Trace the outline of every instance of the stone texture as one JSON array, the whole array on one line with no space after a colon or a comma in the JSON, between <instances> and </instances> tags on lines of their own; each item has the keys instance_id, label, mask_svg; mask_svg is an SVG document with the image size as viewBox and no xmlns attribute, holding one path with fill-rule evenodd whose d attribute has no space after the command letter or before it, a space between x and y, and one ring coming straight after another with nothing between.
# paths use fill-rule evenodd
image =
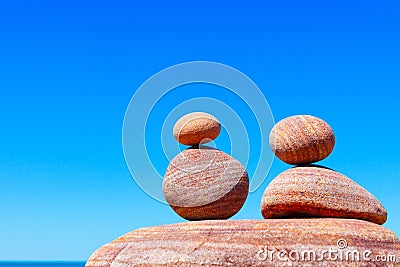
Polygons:
<instances>
[{"instance_id":1,"label":"stone texture","mask_svg":"<svg viewBox=\"0 0 400 267\"><path fill-rule=\"evenodd\" d=\"M243 205L247 197L248 193L249 181L247 172L240 162L223 152L216 149L205 146L199 147L192 147L182 152L173 159L167 169L163 182L162 189L166 200L178 215L188 220L221 219L226 219L237 213Z\"/></svg>"},{"instance_id":2,"label":"stone texture","mask_svg":"<svg viewBox=\"0 0 400 267\"><path fill-rule=\"evenodd\" d=\"M335 142L335 137L332 128L324 121L316 117L308 115L297 115L284 119L276 124L273 128L270 134L270 145L277 157L288 164L299 165L313 163L323 160L330 155L334 148Z\"/></svg>"},{"instance_id":3,"label":"stone texture","mask_svg":"<svg viewBox=\"0 0 400 267\"><path fill-rule=\"evenodd\" d=\"M210 221L192 222L145 228L128 233L95 251L86 263L86 267L131 266L399 266L400 252L400 246L399 241L395 234L383 227L369 222L349 219L270 219L272 220L220 221ZM374 261L377 255L396 256L397 262L379 262L369 261L365 254L368 250L372 251L368 258ZM278 256L280 250L288 252L280 254L282 258L289 261L282 261ZM360 254L360 261L353 261L353 251L356 259ZM324 252L330 250L338 251L330 255ZM315 261L314 254L307 254L311 251L315 253ZM300 261L292 261L297 259L297 253ZM343 254L342 261L338 256ZM265 258L267 250L269 255Z\"/></svg>"},{"instance_id":4,"label":"stone texture","mask_svg":"<svg viewBox=\"0 0 400 267\"><path fill-rule=\"evenodd\" d=\"M374 196L361 186L345 176L335 171L321 167L312 165L310 166L296 167L288 170L282 173L272 180L266 189L261 202L261 211L264 218L328 217L361 219L369 221L379 224L384 224L387 218L387 213L385 209L382 205Z\"/></svg>"},{"instance_id":5,"label":"stone texture","mask_svg":"<svg viewBox=\"0 0 400 267\"><path fill-rule=\"evenodd\" d=\"M221 129L221 126L218 120L213 116L209 114L201 112L194 112L186 115L179 119L174 126L173 133L175 138L179 143L192 146L193 145L203 144L211 141L218 137Z\"/></svg>"}]
</instances>

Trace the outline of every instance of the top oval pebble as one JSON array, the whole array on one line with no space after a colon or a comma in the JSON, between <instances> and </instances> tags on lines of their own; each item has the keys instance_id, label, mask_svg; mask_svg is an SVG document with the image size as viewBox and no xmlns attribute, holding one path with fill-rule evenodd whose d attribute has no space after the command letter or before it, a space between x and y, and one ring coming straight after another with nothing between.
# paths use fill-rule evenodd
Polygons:
<instances>
[{"instance_id":1,"label":"top oval pebble","mask_svg":"<svg viewBox=\"0 0 400 267\"><path fill-rule=\"evenodd\" d=\"M173 133L176 140L180 143L184 145L189 145L189 146L202 144L207 143L217 138L221 130L221 126L218 120L213 116L207 113L201 112L194 112L185 115L178 120L175 124L173 129Z\"/></svg>"},{"instance_id":2,"label":"top oval pebble","mask_svg":"<svg viewBox=\"0 0 400 267\"><path fill-rule=\"evenodd\" d=\"M275 125L271 131L270 136L270 145L275 154L278 158L286 163L294 165L300 165L314 163L322 160L328 157L331 153L335 145L335 136L333 130L326 122L319 118L308 115L296 115L282 120Z\"/></svg>"}]
</instances>

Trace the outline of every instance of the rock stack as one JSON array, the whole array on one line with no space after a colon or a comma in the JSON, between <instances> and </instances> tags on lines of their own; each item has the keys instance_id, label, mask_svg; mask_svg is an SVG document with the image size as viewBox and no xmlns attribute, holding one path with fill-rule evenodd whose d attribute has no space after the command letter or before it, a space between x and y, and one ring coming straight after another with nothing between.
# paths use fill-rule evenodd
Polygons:
<instances>
[{"instance_id":1,"label":"rock stack","mask_svg":"<svg viewBox=\"0 0 400 267\"><path fill-rule=\"evenodd\" d=\"M163 191L166 199L174 211L184 218L198 221L143 228L126 234L96 250L86 264L87 267L130 266L292 266L400 266L400 242L395 234L382 226L387 217L384 207L371 193L342 174L321 166L311 165L329 156L335 146L335 137L330 126L320 119L310 116L294 116L280 122L271 130L270 143L275 153L281 160L297 166L282 173L269 184L262 198L261 209L264 220L223 220L235 214L242 206L248 194L248 177L243 165L222 151L200 145L217 138L221 127L216 118L204 113L195 113L182 117L174 126L174 136L180 143L192 146L175 157L168 167L163 184Z\"/></svg>"},{"instance_id":2,"label":"rock stack","mask_svg":"<svg viewBox=\"0 0 400 267\"><path fill-rule=\"evenodd\" d=\"M266 189L261 202L261 211L264 219L279 218L340 218L366 220L378 224L384 224L387 219L387 212L380 202L369 192L361 186L344 175L325 167L310 164L324 159L330 155L335 145L335 138L332 128L324 121L316 117L305 115L300 115L287 118L276 124L270 133L270 145L276 155L284 162L298 166L281 173L272 181Z\"/></svg>"},{"instance_id":3,"label":"rock stack","mask_svg":"<svg viewBox=\"0 0 400 267\"><path fill-rule=\"evenodd\" d=\"M176 213L187 220L228 219L239 211L243 205L247 197L248 193L249 181L247 172L240 162L223 152L219 150L202 145L218 137L221 129L221 125L216 118L209 114L199 112L195 112L186 115L177 121L174 127L174 136L177 141L185 145L191 145L191 147L178 154L171 162L168 167L165 175L162 187L165 199Z\"/></svg>"}]
</instances>

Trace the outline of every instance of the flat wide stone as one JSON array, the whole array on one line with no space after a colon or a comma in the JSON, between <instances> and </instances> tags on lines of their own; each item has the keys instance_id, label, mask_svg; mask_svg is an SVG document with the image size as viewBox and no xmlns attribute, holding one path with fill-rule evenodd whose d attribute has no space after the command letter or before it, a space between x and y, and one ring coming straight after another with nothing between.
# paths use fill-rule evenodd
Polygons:
<instances>
[{"instance_id":1,"label":"flat wide stone","mask_svg":"<svg viewBox=\"0 0 400 267\"><path fill-rule=\"evenodd\" d=\"M281 219L259 220L225 220L190 222L145 228L128 233L98 249L87 262L86 267L103 266L398 266L400 258L400 243L395 234L382 226L365 221L350 219L335 219L323 218L321 219Z\"/></svg>"}]
</instances>

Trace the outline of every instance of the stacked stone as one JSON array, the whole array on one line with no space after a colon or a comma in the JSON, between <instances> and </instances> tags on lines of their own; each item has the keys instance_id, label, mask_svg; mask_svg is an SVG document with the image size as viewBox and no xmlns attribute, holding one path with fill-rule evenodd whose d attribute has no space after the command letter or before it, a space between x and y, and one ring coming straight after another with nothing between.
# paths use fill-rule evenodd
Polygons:
<instances>
[{"instance_id":1,"label":"stacked stone","mask_svg":"<svg viewBox=\"0 0 400 267\"><path fill-rule=\"evenodd\" d=\"M269 185L266 189L261 202L261 211L264 219L281 218L339 218L365 220L377 224L384 224L387 219L387 212L381 203L369 192L360 185L342 174L328 168L312 164L324 159L330 155L335 145L335 136L333 130L324 120L308 115L299 115L287 118L276 124L270 133L270 145L277 157L287 163L297 166L278 175Z\"/></svg>"},{"instance_id":2,"label":"stacked stone","mask_svg":"<svg viewBox=\"0 0 400 267\"><path fill-rule=\"evenodd\" d=\"M176 140L183 145L189 145L190 147L177 155L170 163L166 171L163 182L162 189L166 200L173 210L182 217L188 220L228 219L239 211L243 205L248 195L249 181L247 172L240 162L223 152L219 150L203 145L217 138L221 130L221 126L218 120L213 116L209 114L201 112L194 112L184 116L177 121L174 127L173 133Z\"/></svg>"},{"instance_id":3,"label":"stacked stone","mask_svg":"<svg viewBox=\"0 0 400 267\"><path fill-rule=\"evenodd\" d=\"M329 156L335 146L335 136L330 126L320 119L310 116L295 116L283 120L274 127L270 136L271 147L281 160L297 166L282 173L271 182L263 195L261 207L264 220L226 220L241 208L248 194L248 176L243 166L236 160L221 151L199 145L216 138L219 134L221 127L217 119L206 113L192 113L181 118L174 127L174 136L180 143L192 146L175 157L167 169L163 183L163 192L170 206L183 218L202 221L189 222L143 228L128 233L96 250L85 265L89 267L130 266L326 266L344 267L365 266L400 266L400 243L398 237L391 231L380 225L386 221L386 211L380 202L371 194L355 182L343 175L330 169L312 164Z\"/></svg>"}]
</instances>

